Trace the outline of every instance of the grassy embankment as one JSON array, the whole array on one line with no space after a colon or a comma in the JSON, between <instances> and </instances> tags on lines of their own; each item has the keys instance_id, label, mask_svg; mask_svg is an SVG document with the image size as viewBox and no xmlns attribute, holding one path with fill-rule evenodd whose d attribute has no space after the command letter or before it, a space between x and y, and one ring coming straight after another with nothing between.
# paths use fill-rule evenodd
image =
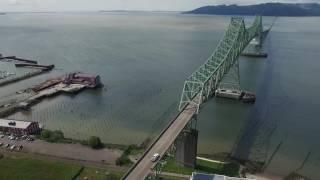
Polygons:
<instances>
[{"instance_id":1,"label":"grassy embankment","mask_svg":"<svg viewBox=\"0 0 320 180\"><path fill-rule=\"evenodd\" d=\"M64 136L63 132L58 130L53 131L51 130L45 129L40 133L42 134L37 135L36 138L43 140L47 142L54 143L64 143L68 144L77 143L82 144L82 145L91 147L90 140L91 136L88 140L78 140L64 137ZM97 145L97 147L93 147L91 148L98 149L105 148L112 149L116 149L124 151L129 147L127 145L113 144L106 144L101 142L99 137L95 137L100 140L99 141ZM102 144L99 144L100 143Z\"/></svg>"},{"instance_id":2,"label":"grassy embankment","mask_svg":"<svg viewBox=\"0 0 320 180\"><path fill-rule=\"evenodd\" d=\"M187 175L191 175L193 171L194 172L200 172L214 174L226 175L228 176L239 177L239 165L233 164L232 163L224 164L213 162L206 161L197 159L197 164L195 169L191 168L183 167L179 165L175 162L174 158L170 157L172 158L168 158L168 159L165 165L164 164L163 172L169 172Z\"/></svg>"},{"instance_id":3,"label":"grassy embankment","mask_svg":"<svg viewBox=\"0 0 320 180\"><path fill-rule=\"evenodd\" d=\"M108 179L112 180L114 179L118 179L122 176L122 172L111 172L103 169L99 169L90 167L83 167L79 165L62 163L63 162L57 162L33 159L25 157L4 157L0 159L0 179L13 180L18 180L22 179L27 180L42 179L46 180L67 179L82 179L86 177L97 180Z\"/></svg>"}]
</instances>

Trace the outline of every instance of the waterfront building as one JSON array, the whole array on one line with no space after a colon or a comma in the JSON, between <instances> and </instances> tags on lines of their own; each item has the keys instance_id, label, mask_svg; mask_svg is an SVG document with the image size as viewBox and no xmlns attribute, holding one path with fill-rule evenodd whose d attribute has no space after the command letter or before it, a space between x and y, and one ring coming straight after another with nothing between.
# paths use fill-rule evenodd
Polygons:
<instances>
[{"instance_id":1,"label":"waterfront building","mask_svg":"<svg viewBox=\"0 0 320 180\"><path fill-rule=\"evenodd\" d=\"M25 135L36 134L40 132L39 122L32 122L16 120L2 119L0 119L0 131L12 134L19 135Z\"/></svg>"}]
</instances>

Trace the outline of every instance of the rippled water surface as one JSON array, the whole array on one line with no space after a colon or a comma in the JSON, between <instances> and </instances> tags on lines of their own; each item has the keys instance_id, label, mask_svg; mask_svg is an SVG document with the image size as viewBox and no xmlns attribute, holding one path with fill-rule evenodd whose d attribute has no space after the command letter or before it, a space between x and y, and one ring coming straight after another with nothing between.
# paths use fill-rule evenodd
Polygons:
<instances>
[{"instance_id":1,"label":"rippled water surface","mask_svg":"<svg viewBox=\"0 0 320 180\"><path fill-rule=\"evenodd\" d=\"M55 64L57 68L53 72L1 88L0 95L2 97L51 77L69 72L80 71L99 74L105 86L99 90L87 90L73 96L64 95L46 100L32 108L32 112L15 113L11 118L39 121L47 128L61 130L69 137L81 139L94 135L101 137L104 142L122 144L140 143L149 137L153 137L176 115L178 103L184 80L210 55L221 38L231 18L227 16L198 16L171 14L81 13L54 14L8 14L0 17L0 53L35 59L44 64ZM286 174L298 168L308 153L311 152L310 157L303 169L298 172L316 179L320 179L320 174L316 170L320 168L319 113L320 103L318 93L320 85L317 79L320 74L319 50L320 24L319 18L278 18L265 43L265 50L270 56L266 59L252 59L240 57L241 80L242 88L257 92L257 101L255 105L245 105L239 102L217 99L211 100L203 106L199 117L198 128L200 132L199 154L213 154L223 152L231 152L235 142L240 142L241 147L253 147L246 150L253 156L259 156L258 149L268 150L269 156L278 144L283 143L266 170L274 173ZM264 18L265 26L271 25L273 18ZM9 66L1 64L1 71Z\"/></svg>"}]
</instances>

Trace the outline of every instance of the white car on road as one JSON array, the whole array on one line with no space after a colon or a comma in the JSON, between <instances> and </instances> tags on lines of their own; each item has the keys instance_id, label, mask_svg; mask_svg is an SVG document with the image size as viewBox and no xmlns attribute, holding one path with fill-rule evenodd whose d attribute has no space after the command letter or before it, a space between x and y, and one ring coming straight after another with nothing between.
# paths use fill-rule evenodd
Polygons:
<instances>
[{"instance_id":1,"label":"white car on road","mask_svg":"<svg viewBox=\"0 0 320 180\"><path fill-rule=\"evenodd\" d=\"M152 162L156 162L160 157L160 154L159 153L155 153L152 157L151 160Z\"/></svg>"}]
</instances>

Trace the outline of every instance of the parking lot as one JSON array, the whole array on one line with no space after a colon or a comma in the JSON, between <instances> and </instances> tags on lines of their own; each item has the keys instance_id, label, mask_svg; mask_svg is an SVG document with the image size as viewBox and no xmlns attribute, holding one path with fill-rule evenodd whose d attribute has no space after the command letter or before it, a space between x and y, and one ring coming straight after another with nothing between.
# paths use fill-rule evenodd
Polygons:
<instances>
[{"instance_id":1,"label":"parking lot","mask_svg":"<svg viewBox=\"0 0 320 180\"><path fill-rule=\"evenodd\" d=\"M25 145L32 143L34 140L34 138L29 136L16 136L10 135L0 134L0 148L5 149L12 151L22 151Z\"/></svg>"}]
</instances>

